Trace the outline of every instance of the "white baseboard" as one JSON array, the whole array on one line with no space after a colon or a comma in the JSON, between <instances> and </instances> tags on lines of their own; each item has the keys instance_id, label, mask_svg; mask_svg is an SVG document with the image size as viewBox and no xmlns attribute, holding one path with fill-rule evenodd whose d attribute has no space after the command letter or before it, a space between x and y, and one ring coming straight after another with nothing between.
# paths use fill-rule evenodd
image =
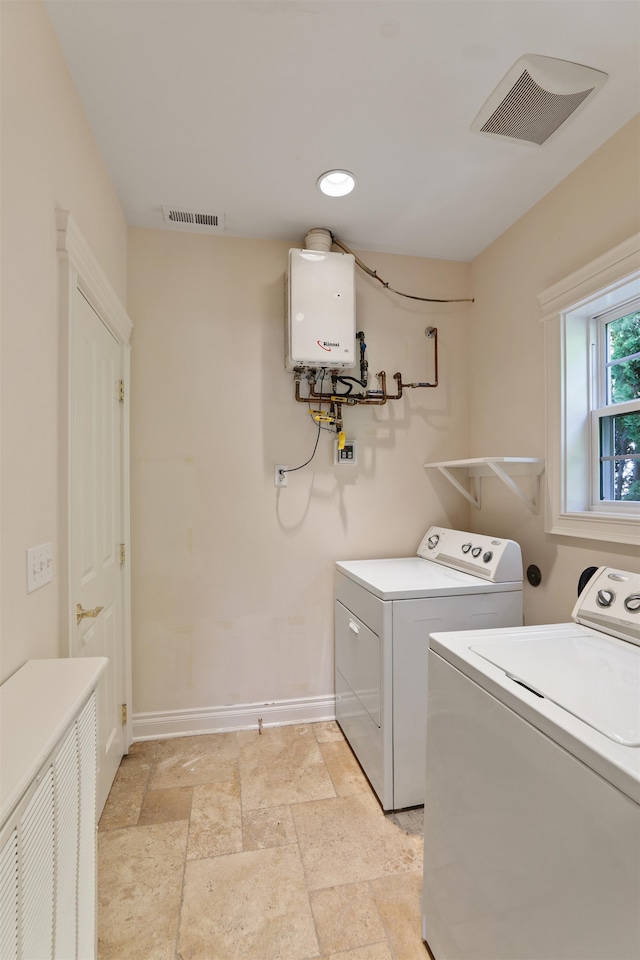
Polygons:
<instances>
[{"instance_id":1,"label":"white baseboard","mask_svg":"<svg viewBox=\"0 0 640 960\"><path fill-rule=\"evenodd\" d=\"M132 724L133 740L138 741L210 733L258 729L260 719L265 727L335 720L335 697L331 695L293 700L284 700L267 703L256 703L185 710L134 714Z\"/></svg>"}]
</instances>

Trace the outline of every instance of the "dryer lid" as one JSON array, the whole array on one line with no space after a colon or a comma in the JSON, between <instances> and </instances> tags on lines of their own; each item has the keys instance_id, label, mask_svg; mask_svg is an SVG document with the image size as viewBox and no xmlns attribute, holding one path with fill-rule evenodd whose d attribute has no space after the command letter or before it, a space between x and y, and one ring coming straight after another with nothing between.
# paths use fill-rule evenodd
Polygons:
<instances>
[{"instance_id":1,"label":"dryer lid","mask_svg":"<svg viewBox=\"0 0 640 960\"><path fill-rule=\"evenodd\" d=\"M456 569L418 557L369 560L336 561L336 570L353 580L382 600L421 599L449 596L462 596L499 592L522 591L522 582L495 583Z\"/></svg>"},{"instance_id":2,"label":"dryer lid","mask_svg":"<svg viewBox=\"0 0 640 960\"><path fill-rule=\"evenodd\" d=\"M557 636L552 635L482 642L471 644L471 650L501 670L511 679L550 701L615 742L628 746L640 747L640 647L575 624L574 629Z\"/></svg>"}]
</instances>

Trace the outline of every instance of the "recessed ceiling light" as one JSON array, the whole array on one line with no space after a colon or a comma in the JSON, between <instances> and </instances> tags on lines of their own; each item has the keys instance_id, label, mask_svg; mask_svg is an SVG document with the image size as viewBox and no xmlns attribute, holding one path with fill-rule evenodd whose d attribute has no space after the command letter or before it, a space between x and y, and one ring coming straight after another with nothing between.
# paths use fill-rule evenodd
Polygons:
<instances>
[{"instance_id":1,"label":"recessed ceiling light","mask_svg":"<svg viewBox=\"0 0 640 960\"><path fill-rule=\"evenodd\" d=\"M355 187L355 178L353 174L345 170L330 170L321 175L318 179L317 184L318 188L325 194L329 196L338 197L344 196L350 193Z\"/></svg>"}]
</instances>

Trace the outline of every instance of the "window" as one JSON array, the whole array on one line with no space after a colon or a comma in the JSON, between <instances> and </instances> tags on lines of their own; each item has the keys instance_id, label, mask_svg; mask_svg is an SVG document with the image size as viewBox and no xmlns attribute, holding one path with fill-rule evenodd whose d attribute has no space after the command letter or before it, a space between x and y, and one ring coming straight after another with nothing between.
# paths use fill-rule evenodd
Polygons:
<instances>
[{"instance_id":1,"label":"window","mask_svg":"<svg viewBox=\"0 0 640 960\"><path fill-rule=\"evenodd\" d=\"M640 235L635 236L540 295L546 334L547 424L546 474L547 486L545 529L554 534L633 544L640 544Z\"/></svg>"}]
</instances>

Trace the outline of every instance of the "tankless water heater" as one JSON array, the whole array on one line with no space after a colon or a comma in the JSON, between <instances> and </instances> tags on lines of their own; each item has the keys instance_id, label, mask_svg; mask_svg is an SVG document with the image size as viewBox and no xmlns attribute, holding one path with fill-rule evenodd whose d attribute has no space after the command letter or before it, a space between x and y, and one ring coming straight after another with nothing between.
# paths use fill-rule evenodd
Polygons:
<instances>
[{"instance_id":1,"label":"tankless water heater","mask_svg":"<svg viewBox=\"0 0 640 960\"><path fill-rule=\"evenodd\" d=\"M355 286L355 257L349 254L307 249L290 249L287 279L287 323L285 367L290 371L297 367L323 367L341 369L353 367L356 361Z\"/></svg>"}]
</instances>

